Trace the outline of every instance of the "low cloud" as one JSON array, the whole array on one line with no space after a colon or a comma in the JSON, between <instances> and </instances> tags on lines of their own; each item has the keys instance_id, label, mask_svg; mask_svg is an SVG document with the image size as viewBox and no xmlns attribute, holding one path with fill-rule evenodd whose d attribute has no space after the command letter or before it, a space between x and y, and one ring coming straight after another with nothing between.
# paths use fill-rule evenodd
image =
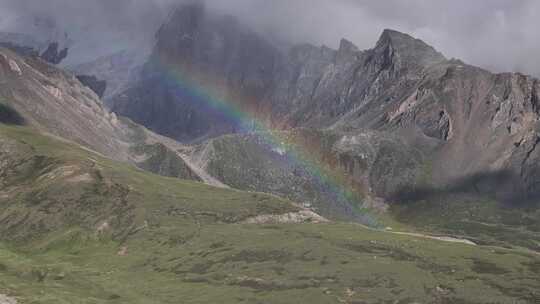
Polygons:
<instances>
[{"instance_id":1,"label":"low cloud","mask_svg":"<svg viewBox=\"0 0 540 304\"><path fill-rule=\"evenodd\" d=\"M459 58L469 63L498 71L519 71L540 76L540 40L536 31L540 26L540 1L530 0L515 1L511 0L443 0L439 1L421 0L392 0L382 1L358 0L206 0L206 5L211 9L236 16L259 32L292 42L307 42L335 47L341 38L347 38L363 49L371 48L384 28L391 28L412 34L437 48L447 56ZM99 44L102 51L128 46L139 40L151 39L155 31L166 18L172 7L186 1L178 0L3 0L0 4L0 28L13 29L22 26L16 22L23 16L36 15L48 15L72 36L83 35L89 40Z\"/></svg>"}]
</instances>

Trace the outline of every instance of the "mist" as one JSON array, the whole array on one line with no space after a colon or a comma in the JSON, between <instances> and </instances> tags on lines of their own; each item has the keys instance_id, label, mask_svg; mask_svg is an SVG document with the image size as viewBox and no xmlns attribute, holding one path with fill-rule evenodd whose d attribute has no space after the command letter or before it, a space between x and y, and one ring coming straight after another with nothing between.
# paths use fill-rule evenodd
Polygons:
<instances>
[{"instance_id":1,"label":"mist","mask_svg":"<svg viewBox=\"0 0 540 304\"><path fill-rule=\"evenodd\" d=\"M516 71L540 76L540 40L537 33L540 21L536 16L540 13L540 1L530 0L515 1L511 0L446 0L442 1L414 0L405 1L397 0L378 1L356 0L206 0L206 6L221 13L234 15L256 31L293 43L305 42L337 48L340 38L348 38L363 50L373 47L383 29L390 28L408 33L429 43L450 58L454 57L497 72L506 71ZM86 42L78 45L72 52L87 53L79 61L98 53L105 53L127 48L133 48L152 40L156 30L166 19L173 7L186 1L178 0L15 0L0 0L0 31L32 30L24 27L24 16L39 15L51 16L60 30L68 33L71 39L80 39Z\"/></svg>"}]
</instances>

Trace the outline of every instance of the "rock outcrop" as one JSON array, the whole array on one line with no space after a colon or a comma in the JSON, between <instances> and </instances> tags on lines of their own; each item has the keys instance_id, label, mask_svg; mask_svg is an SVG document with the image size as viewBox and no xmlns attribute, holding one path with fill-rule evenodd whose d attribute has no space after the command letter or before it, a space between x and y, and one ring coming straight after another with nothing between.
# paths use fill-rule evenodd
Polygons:
<instances>
[{"instance_id":1,"label":"rock outcrop","mask_svg":"<svg viewBox=\"0 0 540 304\"><path fill-rule=\"evenodd\" d=\"M59 49L59 44L56 42L51 42L47 48L40 56L42 59L52 64L59 64L62 60L66 58L68 54L68 48L64 48L60 50Z\"/></svg>"},{"instance_id":2,"label":"rock outcrop","mask_svg":"<svg viewBox=\"0 0 540 304\"><path fill-rule=\"evenodd\" d=\"M18 303L16 299L11 297L5 296L7 295L0 294L0 304L16 304Z\"/></svg>"},{"instance_id":3,"label":"rock outcrop","mask_svg":"<svg viewBox=\"0 0 540 304\"><path fill-rule=\"evenodd\" d=\"M94 76L84 75L76 75L77 78L81 83L89 88L101 98L104 96L105 91L107 87L107 82L103 80L99 80L98 78Z\"/></svg>"}]
</instances>

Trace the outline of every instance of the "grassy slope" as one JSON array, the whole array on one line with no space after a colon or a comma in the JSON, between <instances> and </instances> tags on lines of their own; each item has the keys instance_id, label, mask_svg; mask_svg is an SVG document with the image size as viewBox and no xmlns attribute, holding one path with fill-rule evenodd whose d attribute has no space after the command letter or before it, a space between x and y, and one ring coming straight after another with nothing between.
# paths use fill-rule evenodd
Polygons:
<instances>
[{"instance_id":1,"label":"grassy slope","mask_svg":"<svg viewBox=\"0 0 540 304\"><path fill-rule=\"evenodd\" d=\"M306 224L246 225L239 222L255 214L279 214L297 210L291 203L271 196L209 187L201 184L153 175L106 159L72 145L53 140L25 128L0 125L0 236L0 292L16 296L21 303L346 303L513 303L516 299L528 303L540 301L540 257L523 251L449 243L367 230L352 224ZM96 228L106 222L110 226L99 233Z\"/></svg>"},{"instance_id":2,"label":"grassy slope","mask_svg":"<svg viewBox=\"0 0 540 304\"><path fill-rule=\"evenodd\" d=\"M418 189L419 195L408 201L408 197L398 197L396 201L392 201L390 211L385 214L370 212L378 221L378 227L390 226L395 230L401 230L440 235L455 236L473 240L477 243L509 247L523 247L540 252L540 209L538 204L505 205L479 193L474 181L460 186L458 190L447 187L435 187L432 183L433 161L428 159L418 168L414 169L419 157L408 162L404 159L414 156L414 152L400 153L396 151L400 146L396 143L388 142L379 147L377 159L370 172L366 172L367 164L363 165L359 155L366 155L370 149L376 150L378 139L371 140L353 147L341 150L332 158L344 160L342 167L348 168L346 175L357 177L370 175L372 188L396 187L400 182L407 181L413 193ZM280 156L271 150L275 147L264 144L264 140L252 135L226 135L211 141L210 155L207 170L220 179L235 188L273 193L297 202L309 203L321 214L331 219L356 221L361 220L353 216L357 209L351 207L351 203L337 200L330 189L323 187L296 163L290 161L290 156ZM310 142L314 148L309 150L316 154L322 151L331 151L336 139L331 136L326 137L321 133L310 134L310 130L298 130L291 132L292 142L305 141L299 146L307 146ZM333 156L327 156L326 161L330 160ZM414 184L409 182L415 178ZM322 143L316 143L322 139Z\"/></svg>"},{"instance_id":3,"label":"grassy slope","mask_svg":"<svg viewBox=\"0 0 540 304\"><path fill-rule=\"evenodd\" d=\"M330 152L333 144L337 141L337 137L334 133L305 129L297 129L273 134L280 139L279 147L282 151L276 150L276 145L268 143L264 134L225 135L211 140L208 144L211 149L207 161L206 171L232 187L238 189L271 193L304 204L312 206L318 213L333 220L350 221L361 221L364 210L357 202L363 202L364 192L359 190L354 193L354 198L348 198L337 195L332 183L343 185L348 185L353 182L348 178L350 174L337 165L339 156ZM330 178L320 179L319 171L333 174ZM350 189L364 189L350 185L337 190ZM300 150L309 151L309 157L304 153ZM363 223L368 224L367 219Z\"/></svg>"},{"instance_id":4,"label":"grassy slope","mask_svg":"<svg viewBox=\"0 0 540 304\"><path fill-rule=\"evenodd\" d=\"M394 219L417 230L427 231L433 233L461 236L473 240L477 243L508 247L525 247L540 252L540 208L533 204L526 206L507 206L492 199L463 194L433 196L428 199L401 205L393 206L391 213Z\"/></svg>"}]
</instances>

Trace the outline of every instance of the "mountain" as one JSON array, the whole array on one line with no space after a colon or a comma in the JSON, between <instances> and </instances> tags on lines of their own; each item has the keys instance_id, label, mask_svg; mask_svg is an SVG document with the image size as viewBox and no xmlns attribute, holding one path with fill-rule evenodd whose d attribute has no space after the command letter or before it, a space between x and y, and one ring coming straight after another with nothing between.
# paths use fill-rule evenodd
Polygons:
<instances>
[{"instance_id":1,"label":"mountain","mask_svg":"<svg viewBox=\"0 0 540 304\"><path fill-rule=\"evenodd\" d=\"M326 216L351 217L351 204L342 204L337 200L328 200L327 185L315 186L313 178L295 175L294 166L283 165L285 157L265 146L252 131L282 130L286 132L307 129L330 134L331 141L312 149L312 155L319 155L316 167L330 167L332 172L337 171L341 182L358 194L360 205L370 206L374 204L408 222L421 202L431 202L434 207L446 201L450 212L462 212L464 203L474 209L489 206L490 211L479 217L455 217L443 227L434 223L423 225L423 229L476 235L480 233L491 240L521 227L527 227L526 235L534 237L538 192L539 165L538 134L538 79L517 73L493 73L444 56L426 43L409 35L392 30L384 30L375 46L362 51L344 38L337 50L305 44L285 48L273 44L231 17L217 15L197 3L179 8L157 34L157 43L138 80L124 92L111 99L111 110L126 116L156 132L186 143L200 144L198 150L207 153L191 157L226 184L243 189L269 192L316 206ZM438 207L424 208L425 216L439 218ZM484 231L481 222L497 226L498 233ZM492 211L502 217L491 217ZM251 129L252 123L260 128Z\"/></svg>"},{"instance_id":2,"label":"mountain","mask_svg":"<svg viewBox=\"0 0 540 304\"><path fill-rule=\"evenodd\" d=\"M538 152L536 148L538 79L514 73L495 74L463 63L458 60L448 60L429 45L408 35L386 29L373 49L360 51L350 42L343 40L339 50L302 44L284 52L229 17L216 16L199 5L191 5L178 10L157 34L158 42L139 82L115 99L110 107L117 113L127 116L157 132L185 142L198 141L225 133L233 133L241 129L240 123L223 114L224 110L211 108L212 99L233 101L249 117L281 128L302 127L319 129L330 128L338 132L367 129L410 133L408 142L423 141L433 167L433 178L437 185L443 185L465 176L504 171L516 176L503 186L495 185L501 196L523 193L531 197L536 193ZM212 92L208 98L191 92L193 87Z\"/></svg>"},{"instance_id":3,"label":"mountain","mask_svg":"<svg viewBox=\"0 0 540 304\"><path fill-rule=\"evenodd\" d=\"M146 65L139 84L120 95L111 108L159 132L181 140L191 140L217 133L229 132L235 129L235 122L228 121L190 96L186 97L175 92L179 85L169 78L171 73L176 73L197 85L210 87L222 97L239 102L242 107L251 107L266 114L260 118L270 121L277 126L309 126L322 127L331 125L360 105L374 98L385 99L376 92L392 95L401 94L419 80L422 69L432 63L444 61L444 57L426 44L407 35L388 30L384 32L375 49L360 52L351 42L343 40L339 50L309 45L298 45L285 52L244 27L232 17L214 15L199 5L191 5L178 10L157 34L157 42L150 60ZM175 125L170 121L186 121L185 125ZM158 126L154 120L158 113L160 118ZM189 120L181 115L190 115Z\"/></svg>"},{"instance_id":4,"label":"mountain","mask_svg":"<svg viewBox=\"0 0 540 304\"><path fill-rule=\"evenodd\" d=\"M144 66L139 81L123 93L118 95L111 103L111 109L140 123L161 134L186 142L231 132L238 128L238 124L219 111L214 110L208 102L201 100L192 91L178 89L183 77L189 77L200 72L199 81L213 81L204 77L218 79L225 73L230 76L229 83L224 84L227 88L233 85L245 85L247 90L254 92L255 96L262 97L260 90L270 82L272 76L264 71L270 71L273 64L272 59L274 50L255 34L247 31L231 17L209 16L200 5L194 4L176 12L172 15L169 22L158 31L156 45L149 60ZM182 75L172 75L176 66L181 66ZM203 75L205 71L211 72L211 75ZM223 92L226 96L230 92Z\"/></svg>"}]
</instances>

